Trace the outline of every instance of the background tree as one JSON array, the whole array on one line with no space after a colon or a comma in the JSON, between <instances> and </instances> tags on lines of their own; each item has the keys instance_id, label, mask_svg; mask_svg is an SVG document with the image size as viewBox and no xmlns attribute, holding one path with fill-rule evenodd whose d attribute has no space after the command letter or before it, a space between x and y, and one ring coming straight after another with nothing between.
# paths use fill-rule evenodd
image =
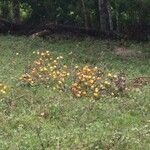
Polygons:
<instances>
[{"instance_id":1,"label":"background tree","mask_svg":"<svg viewBox=\"0 0 150 150\"><path fill-rule=\"evenodd\" d=\"M110 33L113 29L111 14L111 8L109 0L98 0L99 11L100 23L100 31L104 32L105 33Z\"/></svg>"},{"instance_id":2,"label":"background tree","mask_svg":"<svg viewBox=\"0 0 150 150\"><path fill-rule=\"evenodd\" d=\"M20 21L20 4L19 0L12 0L12 10L13 20L15 23L19 23Z\"/></svg>"},{"instance_id":3,"label":"background tree","mask_svg":"<svg viewBox=\"0 0 150 150\"><path fill-rule=\"evenodd\" d=\"M10 13L9 6L9 1L7 0L1 0L1 4L0 2L1 6L1 15L2 17L7 19L9 16L9 11Z\"/></svg>"},{"instance_id":4,"label":"background tree","mask_svg":"<svg viewBox=\"0 0 150 150\"><path fill-rule=\"evenodd\" d=\"M4 19L18 23L20 22L35 25L50 23L54 23L66 25L71 25L72 27L85 28L85 30L90 29L98 30L106 34L112 33L114 32L120 35L126 36L131 38L135 37L148 39L150 30L150 1L148 0L95 0L97 1L89 0L58 0L0 0L0 16Z\"/></svg>"}]
</instances>

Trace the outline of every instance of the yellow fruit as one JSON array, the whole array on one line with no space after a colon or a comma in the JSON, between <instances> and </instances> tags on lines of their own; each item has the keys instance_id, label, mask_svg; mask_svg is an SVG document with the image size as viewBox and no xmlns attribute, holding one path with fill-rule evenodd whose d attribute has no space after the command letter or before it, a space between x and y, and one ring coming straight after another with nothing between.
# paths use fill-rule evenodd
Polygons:
<instances>
[{"instance_id":1,"label":"yellow fruit","mask_svg":"<svg viewBox=\"0 0 150 150\"><path fill-rule=\"evenodd\" d=\"M74 82L73 86L77 86L79 84L75 83Z\"/></svg>"},{"instance_id":2,"label":"yellow fruit","mask_svg":"<svg viewBox=\"0 0 150 150\"><path fill-rule=\"evenodd\" d=\"M94 89L94 85L93 86L92 84L91 89Z\"/></svg>"},{"instance_id":3,"label":"yellow fruit","mask_svg":"<svg viewBox=\"0 0 150 150\"><path fill-rule=\"evenodd\" d=\"M117 78L117 75L112 76L115 78Z\"/></svg>"},{"instance_id":4,"label":"yellow fruit","mask_svg":"<svg viewBox=\"0 0 150 150\"><path fill-rule=\"evenodd\" d=\"M87 92L85 91L82 92L83 95L87 95Z\"/></svg>"},{"instance_id":5,"label":"yellow fruit","mask_svg":"<svg viewBox=\"0 0 150 150\"><path fill-rule=\"evenodd\" d=\"M93 76L88 76L87 78L91 79L92 77Z\"/></svg>"},{"instance_id":6,"label":"yellow fruit","mask_svg":"<svg viewBox=\"0 0 150 150\"><path fill-rule=\"evenodd\" d=\"M62 66L65 68L67 68L67 65Z\"/></svg>"},{"instance_id":7,"label":"yellow fruit","mask_svg":"<svg viewBox=\"0 0 150 150\"><path fill-rule=\"evenodd\" d=\"M90 80L89 83L93 84L94 82L94 80Z\"/></svg>"},{"instance_id":8,"label":"yellow fruit","mask_svg":"<svg viewBox=\"0 0 150 150\"><path fill-rule=\"evenodd\" d=\"M112 77L112 74L110 73L109 72L107 76L109 77Z\"/></svg>"},{"instance_id":9,"label":"yellow fruit","mask_svg":"<svg viewBox=\"0 0 150 150\"><path fill-rule=\"evenodd\" d=\"M44 53L41 53L41 56L44 56Z\"/></svg>"},{"instance_id":10,"label":"yellow fruit","mask_svg":"<svg viewBox=\"0 0 150 150\"><path fill-rule=\"evenodd\" d=\"M47 68L45 67L42 69L45 71L47 71Z\"/></svg>"},{"instance_id":11,"label":"yellow fruit","mask_svg":"<svg viewBox=\"0 0 150 150\"><path fill-rule=\"evenodd\" d=\"M92 78L94 81L96 77L94 76Z\"/></svg>"},{"instance_id":12,"label":"yellow fruit","mask_svg":"<svg viewBox=\"0 0 150 150\"><path fill-rule=\"evenodd\" d=\"M80 67L76 65L75 68L76 69L78 69Z\"/></svg>"},{"instance_id":13,"label":"yellow fruit","mask_svg":"<svg viewBox=\"0 0 150 150\"><path fill-rule=\"evenodd\" d=\"M107 85L110 85L110 82L107 81L103 82Z\"/></svg>"},{"instance_id":14,"label":"yellow fruit","mask_svg":"<svg viewBox=\"0 0 150 150\"><path fill-rule=\"evenodd\" d=\"M77 97L81 97L81 95L80 94L76 94Z\"/></svg>"},{"instance_id":15,"label":"yellow fruit","mask_svg":"<svg viewBox=\"0 0 150 150\"><path fill-rule=\"evenodd\" d=\"M6 87L4 84L3 89L6 90L7 86Z\"/></svg>"},{"instance_id":16,"label":"yellow fruit","mask_svg":"<svg viewBox=\"0 0 150 150\"><path fill-rule=\"evenodd\" d=\"M100 80L102 78L98 77L97 76L97 80Z\"/></svg>"},{"instance_id":17,"label":"yellow fruit","mask_svg":"<svg viewBox=\"0 0 150 150\"><path fill-rule=\"evenodd\" d=\"M62 84L62 81L58 81L59 84Z\"/></svg>"},{"instance_id":18,"label":"yellow fruit","mask_svg":"<svg viewBox=\"0 0 150 150\"><path fill-rule=\"evenodd\" d=\"M53 87L53 90L56 90L56 87Z\"/></svg>"},{"instance_id":19,"label":"yellow fruit","mask_svg":"<svg viewBox=\"0 0 150 150\"><path fill-rule=\"evenodd\" d=\"M114 93L112 91L111 95L114 96Z\"/></svg>"},{"instance_id":20,"label":"yellow fruit","mask_svg":"<svg viewBox=\"0 0 150 150\"><path fill-rule=\"evenodd\" d=\"M88 85L88 83L86 82L83 84Z\"/></svg>"},{"instance_id":21,"label":"yellow fruit","mask_svg":"<svg viewBox=\"0 0 150 150\"><path fill-rule=\"evenodd\" d=\"M97 93L92 94L96 97L98 97L100 95Z\"/></svg>"},{"instance_id":22,"label":"yellow fruit","mask_svg":"<svg viewBox=\"0 0 150 150\"><path fill-rule=\"evenodd\" d=\"M95 88L95 92L98 93L99 91L99 89L97 88Z\"/></svg>"},{"instance_id":23,"label":"yellow fruit","mask_svg":"<svg viewBox=\"0 0 150 150\"><path fill-rule=\"evenodd\" d=\"M98 67L93 68L96 70L98 70Z\"/></svg>"}]
</instances>

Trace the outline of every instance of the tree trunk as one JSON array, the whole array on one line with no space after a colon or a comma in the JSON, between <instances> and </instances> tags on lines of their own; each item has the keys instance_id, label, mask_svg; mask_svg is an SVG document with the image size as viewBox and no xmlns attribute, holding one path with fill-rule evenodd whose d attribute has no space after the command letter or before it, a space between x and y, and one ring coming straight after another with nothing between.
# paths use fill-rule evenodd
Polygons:
<instances>
[{"instance_id":1,"label":"tree trunk","mask_svg":"<svg viewBox=\"0 0 150 150\"><path fill-rule=\"evenodd\" d=\"M13 16L13 19L14 23L19 23L20 21L20 7L19 0L12 0L12 7L13 11L12 9Z\"/></svg>"},{"instance_id":2,"label":"tree trunk","mask_svg":"<svg viewBox=\"0 0 150 150\"><path fill-rule=\"evenodd\" d=\"M120 18L119 15L120 17L118 10L118 8L117 1L115 0L115 6L114 10L115 14L115 27L114 27L118 34L120 32L120 28L119 19Z\"/></svg>"},{"instance_id":3,"label":"tree trunk","mask_svg":"<svg viewBox=\"0 0 150 150\"><path fill-rule=\"evenodd\" d=\"M109 0L98 0L99 11L100 23L100 31L106 34L108 34L112 32L113 28L111 13L111 8Z\"/></svg>"},{"instance_id":4,"label":"tree trunk","mask_svg":"<svg viewBox=\"0 0 150 150\"><path fill-rule=\"evenodd\" d=\"M109 18L109 26L111 33L113 30L113 24L112 20L111 7L109 0L107 0L107 7Z\"/></svg>"},{"instance_id":5,"label":"tree trunk","mask_svg":"<svg viewBox=\"0 0 150 150\"><path fill-rule=\"evenodd\" d=\"M81 0L83 12L84 18L84 25L86 30L88 30L88 18L85 4L84 0Z\"/></svg>"},{"instance_id":6,"label":"tree trunk","mask_svg":"<svg viewBox=\"0 0 150 150\"><path fill-rule=\"evenodd\" d=\"M120 31L119 16L119 13L117 11L115 15L116 19L116 30L118 34Z\"/></svg>"},{"instance_id":7,"label":"tree trunk","mask_svg":"<svg viewBox=\"0 0 150 150\"><path fill-rule=\"evenodd\" d=\"M9 4L8 0L2 0L1 4L2 2L1 9L1 16L6 19L8 18L9 12Z\"/></svg>"}]
</instances>

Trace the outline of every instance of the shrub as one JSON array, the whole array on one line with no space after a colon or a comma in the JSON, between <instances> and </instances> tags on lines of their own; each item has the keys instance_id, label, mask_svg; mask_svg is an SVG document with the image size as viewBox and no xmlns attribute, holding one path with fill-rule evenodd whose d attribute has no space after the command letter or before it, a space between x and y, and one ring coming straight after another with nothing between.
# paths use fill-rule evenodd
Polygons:
<instances>
[{"instance_id":1,"label":"shrub","mask_svg":"<svg viewBox=\"0 0 150 150\"><path fill-rule=\"evenodd\" d=\"M64 58L61 56L55 58L49 51L45 51L47 52L38 52L36 53L38 57L37 58L29 67L28 71L26 73L22 75L20 79L22 82L24 84L32 86L39 85L39 84L46 85L48 88L50 85L54 88L52 89L66 90L66 89L70 91L75 97L87 97L100 98L101 96L108 95L115 96L122 93L126 88L126 80L124 76L120 75L114 75L111 73L107 73L99 68L98 67L86 66L83 67L75 66L73 71L67 67L69 66L64 65L62 59Z\"/></svg>"},{"instance_id":2,"label":"shrub","mask_svg":"<svg viewBox=\"0 0 150 150\"><path fill-rule=\"evenodd\" d=\"M95 67L86 66L82 68L78 68L75 73L75 78L74 82L71 87L71 90L73 94L77 97L87 96L88 97L93 97L98 98L104 95L110 95L115 96L119 94L119 92L121 92L119 88L121 83L121 82L119 83L120 78L124 78L119 76L118 76L111 73L106 73L100 69L101 68Z\"/></svg>"},{"instance_id":3,"label":"shrub","mask_svg":"<svg viewBox=\"0 0 150 150\"><path fill-rule=\"evenodd\" d=\"M29 85L34 86L39 84L43 84L47 86L51 85L49 84L53 85L53 86L61 89L64 88L64 85L67 78L70 74L68 70L68 69L67 65L63 65L62 61L63 57L61 56L55 58L48 52L50 51L45 51L47 52L37 52L38 57L37 60L34 61L33 64L30 65L28 70L27 73L23 74L20 79L23 83Z\"/></svg>"}]
</instances>

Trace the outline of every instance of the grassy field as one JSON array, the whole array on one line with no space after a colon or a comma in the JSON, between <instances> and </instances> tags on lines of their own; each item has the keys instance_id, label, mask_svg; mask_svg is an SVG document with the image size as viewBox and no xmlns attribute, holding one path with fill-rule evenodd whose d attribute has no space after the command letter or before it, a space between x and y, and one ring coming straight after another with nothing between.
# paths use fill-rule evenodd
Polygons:
<instances>
[{"instance_id":1,"label":"grassy field","mask_svg":"<svg viewBox=\"0 0 150 150\"><path fill-rule=\"evenodd\" d=\"M71 65L78 65L83 66L88 64L100 67L115 73L124 72L127 76L128 82L137 77L146 76L150 76L150 59L144 56L150 52L150 43L134 43L127 42L126 45L127 49L133 50L135 53L140 51L140 57L130 57L118 56L113 53L113 50L119 47L119 42L94 40L89 38L82 40L71 40L45 41L41 39L35 39L23 37L1 36L0 39L0 81L9 87L6 95L0 95L0 150L49 150L53 149L59 150L63 149L84 150L150 150L150 85L146 85L139 89L134 89L129 92L128 95L121 97L104 97L97 100L86 98L78 99L67 93L53 91L51 87L46 89L44 86L30 87L26 87L20 86L19 77L24 73L27 66L34 60L33 51L39 50L40 51L47 50L53 53L57 56L64 55L64 63ZM40 115L44 113L44 117Z\"/></svg>"}]
</instances>

